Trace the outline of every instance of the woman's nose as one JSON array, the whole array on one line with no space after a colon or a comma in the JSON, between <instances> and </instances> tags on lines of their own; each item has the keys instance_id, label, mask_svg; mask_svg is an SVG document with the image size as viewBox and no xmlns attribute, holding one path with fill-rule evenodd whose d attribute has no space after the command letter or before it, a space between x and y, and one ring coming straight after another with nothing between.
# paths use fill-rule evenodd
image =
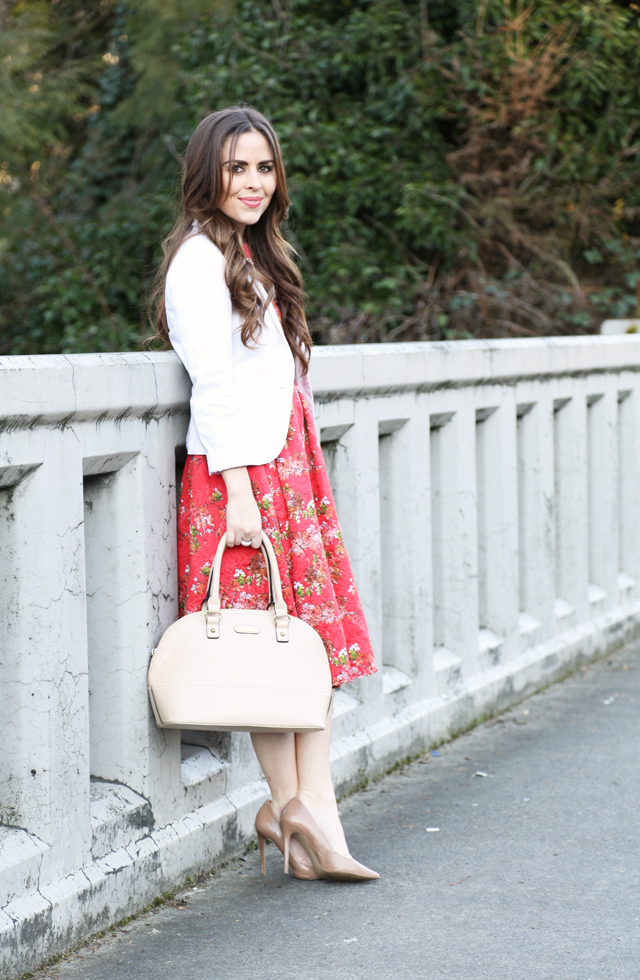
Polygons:
<instances>
[{"instance_id":1,"label":"woman's nose","mask_svg":"<svg viewBox=\"0 0 640 980\"><path fill-rule=\"evenodd\" d=\"M248 170L246 177L246 184L247 188L254 189L259 189L262 185L261 176L258 170Z\"/></svg>"}]
</instances>

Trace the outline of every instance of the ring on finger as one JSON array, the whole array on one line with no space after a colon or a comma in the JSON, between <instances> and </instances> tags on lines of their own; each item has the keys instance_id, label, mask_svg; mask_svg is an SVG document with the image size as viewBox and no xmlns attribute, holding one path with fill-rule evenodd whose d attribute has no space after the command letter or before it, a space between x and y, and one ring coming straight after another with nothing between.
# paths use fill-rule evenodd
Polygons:
<instances>
[{"instance_id":1,"label":"ring on finger","mask_svg":"<svg viewBox=\"0 0 640 980\"><path fill-rule=\"evenodd\" d=\"M246 546L251 546L252 542L249 538L249 540L241 539L241 545Z\"/></svg>"}]
</instances>

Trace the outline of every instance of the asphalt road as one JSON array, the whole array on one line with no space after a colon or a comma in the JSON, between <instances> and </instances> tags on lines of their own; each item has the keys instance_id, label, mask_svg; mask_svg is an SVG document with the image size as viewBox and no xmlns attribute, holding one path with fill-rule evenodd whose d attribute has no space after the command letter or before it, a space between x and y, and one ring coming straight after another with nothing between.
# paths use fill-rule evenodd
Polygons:
<instances>
[{"instance_id":1,"label":"asphalt road","mask_svg":"<svg viewBox=\"0 0 640 980\"><path fill-rule=\"evenodd\" d=\"M174 905L146 915L40 976L75 980L353 980L640 980L639 816L640 812L640 646L632 645L534 697L517 708L463 736L342 802L342 814L353 855L380 872L380 881L364 884L305 882L285 877L278 851L268 847L268 876L262 879L255 851L184 893Z\"/></svg>"}]
</instances>

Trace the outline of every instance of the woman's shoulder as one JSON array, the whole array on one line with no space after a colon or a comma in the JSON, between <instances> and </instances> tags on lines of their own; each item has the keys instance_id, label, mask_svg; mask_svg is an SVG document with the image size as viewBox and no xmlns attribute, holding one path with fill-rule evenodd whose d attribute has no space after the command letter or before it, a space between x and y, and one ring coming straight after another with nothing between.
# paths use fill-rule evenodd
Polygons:
<instances>
[{"instance_id":1,"label":"woman's shoulder","mask_svg":"<svg viewBox=\"0 0 640 980\"><path fill-rule=\"evenodd\" d=\"M193 275L222 273L224 276L224 256L217 246L204 234L194 230L181 244L171 262L167 275L167 282L174 282L179 278Z\"/></svg>"}]
</instances>

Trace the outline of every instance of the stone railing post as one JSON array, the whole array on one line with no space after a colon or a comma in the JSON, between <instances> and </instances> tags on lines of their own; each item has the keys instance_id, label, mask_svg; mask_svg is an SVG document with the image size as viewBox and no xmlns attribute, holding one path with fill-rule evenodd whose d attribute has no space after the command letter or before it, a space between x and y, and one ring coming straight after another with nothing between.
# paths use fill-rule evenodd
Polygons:
<instances>
[{"instance_id":1,"label":"stone railing post","mask_svg":"<svg viewBox=\"0 0 640 980\"><path fill-rule=\"evenodd\" d=\"M471 391L457 391L456 410L431 413L431 456L434 642L437 650L441 648L461 660L463 676L469 678L479 671L478 626L478 549L476 495L476 410Z\"/></svg>"},{"instance_id":2,"label":"stone railing post","mask_svg":"<svg viewBox=\"0 0 640 980\"><path fill-rule=\"evenodd\" d=\"M0 720L3 748L0 758L0 810L2 823L23 828L50 848L43 859L51 876L84 865L91 839L89 812L89 735L83 547L82 462L74 432L67 426L45 431L26 432L19 452L11 453L11 464L0 467L3 486L1 532L3 595Z\"/></svg>"},{"instance_id":3,"label":"stone railing post","mask_svg":"<svg viewBox=\"0 0 640 980\"><path fill-rule=\"evenodd\" d=\"M582 382L574 380L569 396L561 395L554 400L555 533L556 569L556 619L571 625L589 618L588 596L589 576L587 426L586 393Z\"/></svg>"},{"instance_id":4,"label":"stone railing post","mask_svg":"<svg viewBox=\"0 0 640 980\"><path fill-rule=\"evenodd\" d=\"M410 408L399 403L388 408L385 419L379 422L381 572L383 630L382 645L384 663L397 668L411 678L414 684L413 697L420 691L424 697L433 693L433 667L432 550L430 474L429 415L428 399L424 397L414 401Z\"/></svg>"},{"instance_id":5,"label":"stone railing post","mask_svg":"<svg viewBox=\"0 0 640 980\"><path fill-rule=\"evenodd\" d=\"M486 396L487 403L476 409L476 453L479 577L479 602L480 648L487 665L514 656L519 652L518 633L519 593L518 542L518 481L516 425L517 417L515 392L512 387Z\"/></svg>"},{"instance_id":6,"label":"stone railing post","mask_svg":"<svg viewBox=\"0 0 640 980\"><path fill-rule=\"evenodd\" d=\"M618 395L617 441L619 474L618 493L619 512L616 533L618 540L619 557L618 602L622 604L637 596L640 579L640 524L637 519L639 503L638 487L640 483L640 395L633 388L634 377L627 376L622 378Z\"/></svg>"},{"instance_id":7,"label":"stone railing post","mask_svg":"<svg viewBox=\"0 0 640 980\"><path fill-rule=\"evenodd\" d=\"M552 396L546 389L529 391L526 385L517 409L518 502L519 556L519 599L521 643L529 646L555 635L556 565L554 445L554 413Z\"/></svg>"},{"instance_id":8,"label":"stone railing post","mask_svg":"<svg viewBox=\"0 0 640 980\"><path fill-rule=\"evenodd\" d=\"M602 611L613 609L618 603L618 574L620 567L618 523L619 517L618 398L615 382L602 385L597 382L590 387L587 397L588 516L589 574L590 605Z\"/></svg>"}]
</instances>

